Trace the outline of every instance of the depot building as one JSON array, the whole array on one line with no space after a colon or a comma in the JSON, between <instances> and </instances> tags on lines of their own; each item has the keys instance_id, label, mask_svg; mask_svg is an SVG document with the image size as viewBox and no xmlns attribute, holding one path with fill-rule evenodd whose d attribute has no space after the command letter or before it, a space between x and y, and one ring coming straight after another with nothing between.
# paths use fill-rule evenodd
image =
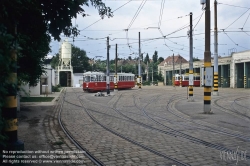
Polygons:
<instances>
[{"instance_id":1,"label":"depot building","mask_svg":"<svg viewBox=\"0 0 250 166\"><path fill-rule=\"evenodd\" d=\"M219 87L242 88L250 88L250 50L246 51L240 52L234 52L230 54L232 55L225 57L219 57L218 60L218 85ZM162 62L158 65L158 72L162 72L162 74L164 78L164 85L173 85L174 82L173 77L176 74L184 74L188 75L189 71L189 62L179 55L174 55L168 57ZM200 60L198 61L194 61L193 64L193 71L195 75L200 75L204 69L204 60ZM214 64L214 59L212 57L211 61L213 67Z\"/></svg>"}]
</instances>

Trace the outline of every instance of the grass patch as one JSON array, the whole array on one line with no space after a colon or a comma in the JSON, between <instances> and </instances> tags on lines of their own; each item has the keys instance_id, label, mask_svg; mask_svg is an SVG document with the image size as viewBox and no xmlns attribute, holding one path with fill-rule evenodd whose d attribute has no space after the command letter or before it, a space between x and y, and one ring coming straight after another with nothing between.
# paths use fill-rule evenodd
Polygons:
<instances>
[{"instance_id":1,"label":"grass patch","mask_svg":"<svg viewBox=\"0 0 250 166\"><path fill-rule=\"evenodd\" d=\"M50 102L55 98L53 97L22 97L20 101L21 102Z\"/></svg>"}]
</instances>

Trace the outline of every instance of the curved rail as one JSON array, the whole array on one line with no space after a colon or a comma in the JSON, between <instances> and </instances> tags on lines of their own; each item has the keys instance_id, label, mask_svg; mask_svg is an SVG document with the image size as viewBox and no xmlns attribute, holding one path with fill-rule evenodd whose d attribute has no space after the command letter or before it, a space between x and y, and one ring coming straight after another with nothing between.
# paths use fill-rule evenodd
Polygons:
<instances>
[{"instance_id":1,"label":"curved rail","mask_svg":"<svg viewBox=\"0 0 250 166\"><path fill-rule=\"evenodd\" d=\"M98 166L103 166L104 164L93 155L85 148L73 137L67 129L62 122L61 117L62 108L63 104L64 104L66 91L64 93L63 100L61 102L60 109L58 115L58 121L63 131L67 136L75 145L77 148L85 152L85 154L92 162Z\"/></svg>"}]
</instances>

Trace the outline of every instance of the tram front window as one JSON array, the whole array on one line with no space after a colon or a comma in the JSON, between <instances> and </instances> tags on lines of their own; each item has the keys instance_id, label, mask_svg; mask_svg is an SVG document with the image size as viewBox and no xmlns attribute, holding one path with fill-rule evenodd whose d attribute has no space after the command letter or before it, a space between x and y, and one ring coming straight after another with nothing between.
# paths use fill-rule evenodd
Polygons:
<instances>
[{"instance_id":1,"label":"tram front window","mask_svg":"<svg viewBox=\"0 0 250 166\"><path fill-rule=\"evenodd\" d=\"M90 76L85 76L84 78L84 82L90 82Z\"/></svg>"}]
</instances>

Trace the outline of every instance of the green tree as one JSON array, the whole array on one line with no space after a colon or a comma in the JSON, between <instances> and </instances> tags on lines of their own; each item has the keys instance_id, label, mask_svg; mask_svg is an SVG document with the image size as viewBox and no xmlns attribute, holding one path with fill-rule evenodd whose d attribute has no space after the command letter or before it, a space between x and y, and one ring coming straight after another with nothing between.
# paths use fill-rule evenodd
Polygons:
<instances>
[{"instance_id":1,"label":"green tree","mask_svg":"<svg viewBox=\"0 0 250 166\"><path fill-rule=\"evenodd\" d=\"M0 45L1 43L0 52L0 61L5 64L1 65L0 108L0 115L1 116L1 110L5 96L10 89L14 90L16 85L12 85L7 81L13 67L10 56L10 50L17 47L18 49L17 59L18 63L18 81L28 83L35 86L44 71L43 64L45 56L49 53L50 49L49 45L52 38L59 41L61 32L67 36L76 36L80 33L78 29L72 25L72 18L76 18L77 14L81 14L84 18L85 15L83 7L88 5L88 1L97 9L101 17L107 16L111 18L112 13L110 8L106 7L104 3L100 0L74 0L70 1L52 0L38 0L34 1L30 0L0 0ZM2 136L0 135L0 145ZM0 124L2 122L0 117Z\"/></svg>"},{"instance_id":2,"label":"green tree","mask_svg":"<svg viewBox=\"0 0 250 166\"><path fill-rule=\"evenodd\" d=\"M163 57L159 57L158 60L158 62L159 64L164 61L164 58Z\"/></svg>"},{"instance_id":3,"label":"green tree","mask_svg":"<svg viewBox=\"0 0 250 166\"><path fill-rule=\"evenodd\" d=\"M52 68L55 69L57 69L58 63L59 65L59 53L56 54L56 55L52 57L51 63L50 63Z\"/></svg>"},{"instance_id":4,"label":"green tree","mask_svg":"<svg viewBox=\"0 0 250 166\"><path fill-rule=\"evenodd\" d=\"M82 73L84 70L89 71L87 70L91 71L92 69L92 65L91 67L88 61L89 59L86 54L86 51L82 50L79 48L75 46L72 46L72 56L71 63L73 67L73 73Z\"/></svg>"},{"instance_id":5,"label":"green tree","mask_svg":"<svg viewBox=\"0 0 250 166\"><path fill-rule=\"evenodd\" d=\"M150 62L148 52L146 56L144 59L144 62L146 65L148 61L148 64Z\"/></svg>"},{"instance_id":6,"label":"green tree","mask_svg":"<svg viewBox=\"0 0 250 166\"><path fill-rule=\"evenodd\" d=\"M193 60L193 62L198 61L199 61L201 60L197 57L198 58L194 57Z\"/></svg>"},{"instance_id":7,"label":"green tree","mask_svg":"<svg viewBox=\"0 0 250 166\"><path fill-rule=\"evenodd\" d=\"M155 51L152 57L153 62L156 63L158 59L158 53L159 52Z\"/></svg>"}]
</instances>

